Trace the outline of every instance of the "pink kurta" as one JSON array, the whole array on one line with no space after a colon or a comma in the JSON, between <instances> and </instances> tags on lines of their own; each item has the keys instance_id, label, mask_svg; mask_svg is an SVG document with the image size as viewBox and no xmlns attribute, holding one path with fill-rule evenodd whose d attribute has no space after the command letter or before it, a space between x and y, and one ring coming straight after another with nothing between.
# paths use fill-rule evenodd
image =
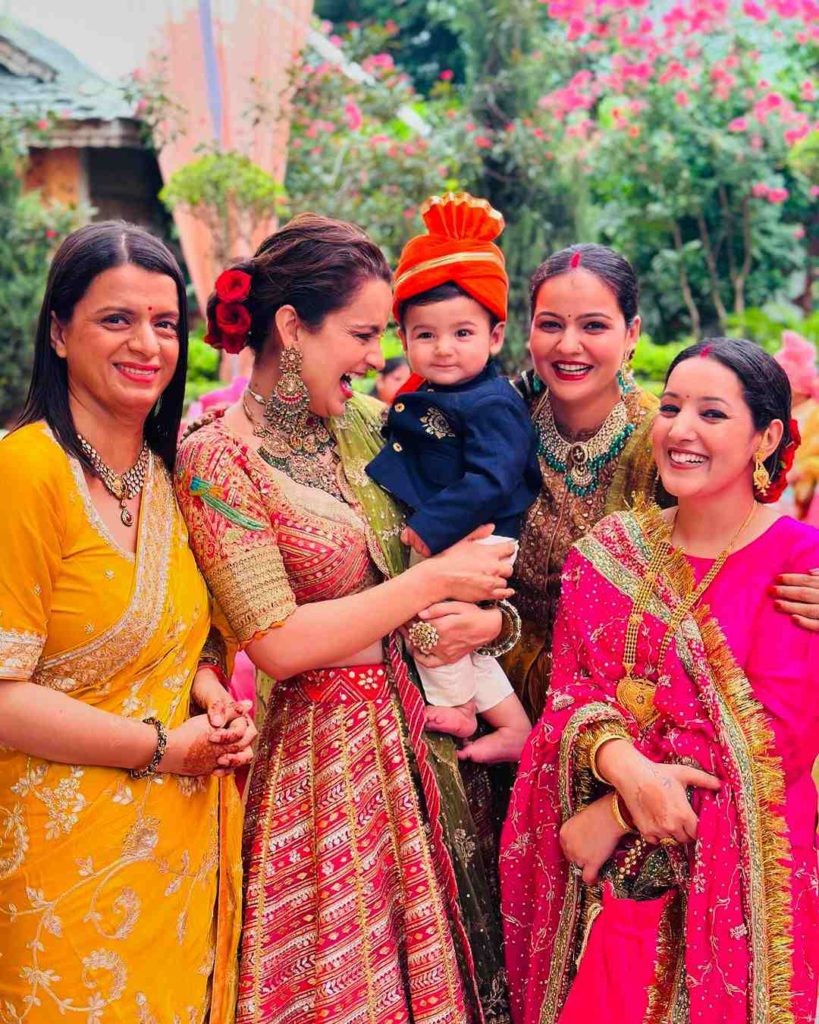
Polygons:
<instances>
[{"instance_id":1,"label":"pink kurta","mask_svg":"<svg viewBox=\"0 0 819 1024\"><path fill-rule=\"evenodd\" d=\"M785 777L785 814L793 857L792 878L794 913L794 1008L796 1021L814 1023L819 969L819 870L817 866L817 791L810 773L819 751L819 635L799 627L791 618L776 610L768 590L777 574L803 572L819 567L819 530L789 517L782 517L761 536L729 558L705 597L724 634L732 653L746 674L773 727ZM713 563L706 559L688 558L698 583Z\"/></svg>"},{"instance_id":2,"label":"pink kurta","mask_svg":"<svg viewBox=\"0 0 819 1024\"><path fill-rule=\"evenodd\" d=\"M819 568L819 531L783 517L759 538L730 557L705 597L710 607L685 620L657 675L656 655L678 597L706 574L711 562L674 556L672 572L661 579L638 634L636 675L655 681L654 704L660 717L643 728L617 698L628 617L654 547L668 534L657 509L608 516L570 552L563 578L563 598L555 635L553 684L547 706L525 749L504 832L501 867L509 981L515 1020L521 1024L566 1024L617 1008L618 1024L668 1021L716 1024L814 1024L819 968L819 875L815 839L817 795L810 772L819 747L819 638L776 610L768 589L778 574ZM614 725L631 735L640 749L653 761L692 761L721 778L720 792L694 791L694 807L699 817L698 843L661 852L671 862L670 887L659 899L616 897L608 881L601 893L583 885L562 857L558 837L561 823L605 791L589 772L589 743Z\"/></svg>"}]
</instances>

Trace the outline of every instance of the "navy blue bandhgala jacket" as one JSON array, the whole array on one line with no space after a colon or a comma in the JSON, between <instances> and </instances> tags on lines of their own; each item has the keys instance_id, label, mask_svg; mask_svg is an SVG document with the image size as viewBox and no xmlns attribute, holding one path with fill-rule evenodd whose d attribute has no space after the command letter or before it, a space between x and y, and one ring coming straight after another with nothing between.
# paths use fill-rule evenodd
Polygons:
<instances>
[{"instance_id":1,"label":"navy blue bandhgala jacket","mask_svg":"<svg viewBox=\"0 0 819 1024\"><path fill-rule=\"evenodd\" d=\"M451 545L484 523L494 523L496 534L518 538L524 513L539 492L541 486L536 433L523 399L490 359L484 371L469 382L451 386L423 385L419 390L399 395L391 408L383 431L388 443L367 466L367 475L413 510L408 522L434 554Z\"/></svg>"}]
</instances>

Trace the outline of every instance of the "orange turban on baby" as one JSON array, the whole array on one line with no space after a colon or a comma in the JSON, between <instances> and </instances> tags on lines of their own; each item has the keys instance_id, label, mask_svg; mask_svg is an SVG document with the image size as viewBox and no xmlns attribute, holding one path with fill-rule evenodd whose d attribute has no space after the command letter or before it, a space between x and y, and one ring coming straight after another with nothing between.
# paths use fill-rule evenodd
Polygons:
<instances>
[{"instance_id":1,"label":"orange turban on baby","mask_svg":"<svg viewBox=\"0 0 819 1024\"><path fill-rule=\"evenodd\" d=\"M448 282L453 282L502 321L506 321L507 311L508 281L503 253L493 241L503 230L505 218L485 200L477 199L466 193L447 193L442 196L432 196L421 205L420 212L429 233L412 238L403 249L395 275L393 314L397 321L400 304L415 296Z\"/></svg>"}]
</instances>

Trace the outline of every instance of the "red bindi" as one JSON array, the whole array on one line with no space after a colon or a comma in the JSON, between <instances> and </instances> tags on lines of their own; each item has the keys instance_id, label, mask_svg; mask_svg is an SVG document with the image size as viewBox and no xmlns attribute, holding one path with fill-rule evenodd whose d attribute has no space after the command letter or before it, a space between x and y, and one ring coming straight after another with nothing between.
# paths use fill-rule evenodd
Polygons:
<instances>
[{"instance_id":1,"label":"red bindi","mask_svg":"<svg viewBox=\"0 0 819 1024\"><path fill-rule=\"evenodd\" d=\"M711 354L712 350L712 346L707 345L700 351L700 358L707 358Z\"/></svg>"},{"instance_id":2,"label":"red bindi","mask_svg":"<svg viewBox=\"0 0 819 1024\"><path fill-rule=\"evenodd\" d=\"M571 256L569 265L570 269L576 269L580 265L581 259L581 254L579 251L575 251Z\"/></svg>"}]
</instances>

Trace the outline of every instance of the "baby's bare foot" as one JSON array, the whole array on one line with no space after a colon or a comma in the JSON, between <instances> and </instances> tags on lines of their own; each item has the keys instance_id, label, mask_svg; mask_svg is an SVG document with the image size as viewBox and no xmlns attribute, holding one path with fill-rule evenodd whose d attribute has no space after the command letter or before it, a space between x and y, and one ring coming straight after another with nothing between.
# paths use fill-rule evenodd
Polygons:
<instances>
[{"instance_id":1,"label":"baby's bare foot","mask_svg":"<svg viewBox=\"0 0 819 1024\"><path fill-rule=\"evenodd\" d=\"M458 759L463 760L469 760L481 763L515 762L519 760L530 730L523 730L510 727L499 727L498 729L464 745L462 749L458 751Z\"/></svg>"},{"instance_id":2,"label":"baby's bare foot","mask_svg":"<svg viewBox=\"0 0 819 1024\"><path fill-rule=\"evenodd\" d=\"M477 721L474 702L472 701L465 705L454 707L446 707L429 705L426 709L426 728L431 731L435 731L463 738L473 735L477 727Z\"/></svg>"}]
</instances>

